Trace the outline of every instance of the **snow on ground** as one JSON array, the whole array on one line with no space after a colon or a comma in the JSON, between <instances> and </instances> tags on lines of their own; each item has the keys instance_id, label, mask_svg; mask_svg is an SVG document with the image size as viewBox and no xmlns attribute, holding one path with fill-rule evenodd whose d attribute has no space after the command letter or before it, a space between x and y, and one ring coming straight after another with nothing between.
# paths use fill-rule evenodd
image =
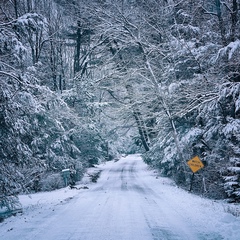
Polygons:
<instances>
[{"instance_id":1,"label":"snow on ground","mask_svg":"<svg viewBox=\"0 0 240 240\"><path fill-rule=\"evenodd\" d=\"M82 191L86 190L85 187L86 187L93 184L91 180L89 175L95 174L99 170L102 165L99 166L95 168L89 168L87 172L84 176L81 182L79 182L75 187L77 188L72 188L68 187L48 192L43 192L25 195L20 195L19 198L23 208L23 210L27 210L33 208L48 206L59 204L66 202L71 199Z\"/></svg>"},{"instance_id":2,"label":"snow on ground","mask_svg":"<svg viewBox=\"0 0 240 240\"><path fill-rule=\"evenodd\" d=\"M19 197L23 207L23 212L4 220L0 225L0 240L25 239L32 239L37 236L39 240L58 239L73 239L92 240L103 239L107 240L114 239L118 240L135 239L142 240L149 239L214 239L218 240L220 239L235 240L240 239L240 209L239 205L229 204L223 201L215 201L203 198L187 192L179 188L168 178L159 177L155 171L149 169L140 159L139 155L131 155L116 162L111 161L89 170L90 174L97 171L101 171L101 176L97 183L92 183L87 175L77 186L78 189L63 188L55 191L24 195ZM114 233L101 230L106 224L110 227L116 228L119 219L119 225L125 228L130 224L130 228L134 229L138 225L138 231L143 232L134 238L129 236L132 234L137 234L137 231L129 230L129 234L116 232L116 238L114 238ZM94 221L99 225L95 230L103 231L101 236L97 235L90 235L89 231L95 226L89 227L87 221L91 222ZM179 231L180 238L178 238L170 232L167 238L161 237L163 233L163 229L171 228L172 225L173 231ZM146 230L141 230L144 226L145 220L151 229L153 238L150 238ZM53 231L52 233L49 229L46 233L48 237L44 237L44 231L51 222ZM79 207L80 212L66 216L67 211L73 211ZM67 222L71 221L71 227L65 227L66 223L60 221L63 216ZM91 213L100 214L91 220ZM84 220L79 220L79 214L84 214ZM65 234L61 233L57 234L56 231L60 231L60 227ZM106 218L106 222L102 219L99 221L98 217ZM130 223L120 223L124 219ZM88 186L89 189L83 189L82 186ZM159 210L160 216L154 216ZM167 224L161 223L159 224L159 219ZM118 177L114 177L113 174L118 174ZM76 237L82 234L83 238ZM93 209L87 210L91 205ZM111 235L106 239L107 233ZM145 219L139 219L144 215ZM73 223L78 221L75 227ZM186 232L188 237L184 238ZM115 209L119 207L119 212ZM114 182L118 178L118 182ZM85 236L92 236L88 238Z\"/></svg>"}]
</instances>

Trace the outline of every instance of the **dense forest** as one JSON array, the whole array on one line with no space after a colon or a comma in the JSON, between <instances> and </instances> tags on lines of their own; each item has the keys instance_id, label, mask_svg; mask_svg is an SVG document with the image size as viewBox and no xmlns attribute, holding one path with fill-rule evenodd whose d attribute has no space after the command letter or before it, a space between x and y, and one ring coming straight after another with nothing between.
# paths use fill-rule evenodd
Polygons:
<instances>
[{"instance_id":1,"label":"dense forest","mask_svg":"<svg viewBox=\"0 0 240 240\"><path fill-rule=\"evenodd\" d=\"M61 0L0 0L0 174L0 207L6 206L10 209L17 207L17 195L22 193L52 190L63 186L61 171L68 168L75 172L75 181L80 180L86 168L98 163L116 158L119 154L142 153L145 162L165 176L172 178L180 186L188 190L192 173L186 162L194 156L199 156L205 167L195 174L193 192L216 199L227 198L234 203L240 201L240 23L240 0Z\"/></svg>"}]
</instances>

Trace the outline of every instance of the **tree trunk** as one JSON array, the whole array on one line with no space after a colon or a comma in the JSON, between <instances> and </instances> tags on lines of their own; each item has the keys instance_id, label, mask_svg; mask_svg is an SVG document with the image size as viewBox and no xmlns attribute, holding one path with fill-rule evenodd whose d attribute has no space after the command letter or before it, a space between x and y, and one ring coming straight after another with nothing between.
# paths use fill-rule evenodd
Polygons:
<instances>
[{"instance_id":1,"label":"tree trunk","mask_svg":"<svg viewBox=\"0 0 240 240\"><path fill-rule=\"evenodd\" d=\"M223 19L222 15L221 6L221 2L220 0L216 0L217 15L219 24L219 27L221 35L223 45L226 46L227 44L226 36L226 32Z\"/></svg>"},{"instance_id":2,"label":"tree trunk","mask_svg":"<svg viewBox=\"0 0 240 240\"><path fill-rule=\"evenodd\" d=\"M144 60L147 68L151 76L151 80L157 95L157 97L163 108L168 118L171 125L172 130L174 139L176 146L179 158L179 162L182 166L185 171L186 168L186 164L183 157L182 150L180 146L180 142L178 136L177 130L175 124L173 120L172 115L162 94L162 91L160 87L161 83L160 81L158 84L158 81L154 73L143 46L140 42L138 43L141 49L144 56Z\"/></svg>"},{"instance_id":3,"label":"tree trunk","mask_svg":"<svg viewBox=\"0 0 240 240\"><path fill-rule=\"evenodd\" d=\"M231 25L231 33L230 38L232 42L235 41L236 30L236 26L238 21L238 17L237 12L238 14L238 9L237 0L233 0L232 8L231 19L232 24Z\"/></svg>"},{"instance_id":4,"label":"tree trunk","mask_svg":"<svg viewBox=\"0 0 240 240\"><path fill-rule=\"evenodd\" d=\"M132 105L133 113L133 115L136 121L137 126L141 141L143 145L145 150L148 151L149 151L149 135L146 127L145 124L144 120L142 118L140 110L135 106L134 105L134 99L133 92L134 94L133 88L131 84L127 84L126 87L130 100L130 104Z\"/></svg>"},{"instance_id":5,"label":"tree trunk","mask_svg":"<svg viewBox=\"0 0 240 240\"><path fill-rule=\"evenodd\" d=\"M76 47L76 52L74 60L74 73L75 75L78 71L79 73L80 67L80 57L81 41L81 24L79 20L77 23L77 32Z\"/></svg>"},{"instance_id":6,"label":"tree trunk","mask_svg":"<svg viewBox=\"0 0 240 240\"><path fill-rule=\"evenodd\" d=\"M64 66L64 62L62 52L62 44L60 44L59 49L60 59L61 63L60 61L61 69L62 83L62 90L66 90L66 82L65 75Z\"/></svg>"},{"instance_id":7,"label":"tree trunk","mask_svg":"<svg viewBox=\"0 0 240 240\"><path fill-rule=\"evenodd\" d=\"M18 16L18 11L17 0L14 0L14 5L15 17L17 20Z\"/></svg>"},{"instance_id":8,"label":"tree trunk","mask_svg":"<svg viewBox=\"0 0 240 240\"><path fill-rule=\"evenodd\" d=\"M133 111L133 115L136 121L140 137L142 143L145 150L147 151L151 150L149 148L148 135L142 119L141 120L141 116L139 112Z\"/></svg>"},{"instance_id":9,"label":"tree trunk","mask_svg":"<svg viewBox=\"0 0 240 240\"><path fill-rule=\"evenodd\" d=\"M30 12L32 11L32 0L27 0L27 11Z\"/></svg>"},{"instance_id":10,"label":"tree trunk","mask_svg":"<svg viewBox=\"0 0 240 240\"><path fill-rule=\"evenodd\" d=\"M54 49L53 42L51 42L50 49L51 47L50 54L50 67L52 72L53 86L53 90L56 91L58 89L57 84L56 66L56 58Z\"/></svg>"}]
</instances>

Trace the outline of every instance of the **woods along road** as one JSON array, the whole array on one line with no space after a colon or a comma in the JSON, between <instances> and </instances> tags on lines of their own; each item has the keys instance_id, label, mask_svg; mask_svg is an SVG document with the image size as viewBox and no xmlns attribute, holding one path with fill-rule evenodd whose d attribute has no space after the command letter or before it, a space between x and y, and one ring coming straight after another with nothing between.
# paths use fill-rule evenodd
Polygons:
<instances>
[{"instance_id":1,"label":"woods along road","mask_svg":"<svg viewBox=\"0 0 240 240\"><path fill-rule=\"evenodd\" d=\"M115 162L111 162L107 163L100 168L102 171L97 183L89 185L89 189L83 190L73 190L77 193L73 197L48 208L42 206L33 207L32 212L28 209L27 213L9 219L0 226L0 240L31 240L35 239L40 240L136 240L145 240L170 239L174 240L195 239L239 239L239 230L236 232L239 227L237 220L231 215L223 211L223 205L218 203L186 192L176 187L172 181L167 178L157 177L156 173L148 168L139 155L132 155Z\"/></svg>"}]
</instances>

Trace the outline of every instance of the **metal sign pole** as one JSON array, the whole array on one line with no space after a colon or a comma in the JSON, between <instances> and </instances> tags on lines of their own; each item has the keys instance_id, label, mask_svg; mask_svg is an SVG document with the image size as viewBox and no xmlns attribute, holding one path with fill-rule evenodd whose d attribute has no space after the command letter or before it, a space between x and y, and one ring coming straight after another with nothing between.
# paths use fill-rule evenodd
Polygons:
<instances>
[{"instance_id":1,"label":"metal sign pole","mask_svg":"<svg viewBox=\"0 0 240 240\"><path fill-rule=\"evenodd\" d=\"M189 192L191 192L193 184L194 176L195 174L193 172L191 179L190 187Z\"/></svg>"}]
</instances>

